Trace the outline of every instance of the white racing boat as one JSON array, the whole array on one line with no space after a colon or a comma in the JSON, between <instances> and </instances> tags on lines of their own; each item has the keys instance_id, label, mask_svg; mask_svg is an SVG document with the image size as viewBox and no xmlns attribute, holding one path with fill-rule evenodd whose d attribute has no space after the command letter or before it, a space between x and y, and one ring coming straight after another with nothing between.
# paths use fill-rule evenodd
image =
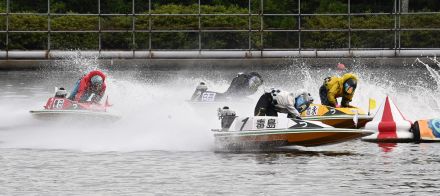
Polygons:
<instances>
[{"instance_id":1,"label":"white racing boat","mask_svg":"<svg viewBox=\"0 0 440 196\"><path fill-rule=\"evenodd\" d=\"M351 140L369 135L373 133L372 131L358 129L336 128L317 121L297 120L284 117L259 116L243 117L237 117L234 112L225 107L219 110L219 118L221 119L222 129L213 129L215 140L216 151L257 151L261 150L266 151L280 147L297 145L300 146L316 146L339 143Z\"/></svg>"}]
</instances>

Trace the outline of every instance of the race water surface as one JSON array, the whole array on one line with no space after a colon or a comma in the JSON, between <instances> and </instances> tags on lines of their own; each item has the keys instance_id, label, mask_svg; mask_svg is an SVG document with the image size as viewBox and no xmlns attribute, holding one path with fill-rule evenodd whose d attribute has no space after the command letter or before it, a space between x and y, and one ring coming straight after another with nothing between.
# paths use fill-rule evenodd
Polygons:
<instances>
[{"instance_id":1,"label":"race water surface","mask_svg":"<svg viewBox=\"0 0 440 196\"><path fill-rule=\"evenodd\" d=\"M282 152L266 153L213 153L213 138L209 130L220 126L216 114L216 106L196 106L187 102L198 82L205 81L211 91L225 91L234 75L240 71L250 71L250 68L227 70L212 67L203 70L187 69L155 70L140 68L136 70L103 70L108 74L107 93L113 106L112 111L123 117L117 122L90 125L75 121L49 122L37 121L29 114L29 110L41 109L48 97L52 96L54 87L63 86L70 90L81 75L97 66L92 62L80 59L58 70L18 71L0 71L0 195L231 195L381 195L388 194L411 195L437 195L440 171L439 143L422 144L405 143L401 144L379 144L363 142L358 140L334 145L309 148L297 147ZM384 67L369 68L356 61L348 69L358 75L360 80L353 104L366 109L369 98L375 98L379 105L387 95L391 96L404 115L411 120L440 117L438 66L429 66L417 61L412 65L404 65L398 68ZM318 89L326 76L344 74L330 67L315 68L293 60L292 65L273 69L258 69L266 82L260 91L251 97L251 101L236 108L238 115L248 115L252 113L255 102L265 89L276 87L286 90L308 89L319 103Z\"/></svg>"}]
</instances>

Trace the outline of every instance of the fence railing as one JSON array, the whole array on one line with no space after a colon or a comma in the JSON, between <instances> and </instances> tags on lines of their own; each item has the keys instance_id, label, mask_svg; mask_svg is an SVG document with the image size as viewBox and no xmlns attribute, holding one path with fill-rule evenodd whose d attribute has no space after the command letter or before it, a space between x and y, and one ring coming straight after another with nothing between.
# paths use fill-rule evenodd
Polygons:
<instances>
[{"instance_id":1,"label":"fence railing","mask_svg":"<svg viewBox=\"0 0 440 196\"><path fill-rule=\"evenodd\" d=\"M16 13L10 12L10 0L6 0L6 13L0 13L0 16L5 17L5 28L0 33L5 35L4 48L0 49L0 59L27 58L37 59L62 58L77 52L74 47L70 50L60 49L53 46L53 36L62 33L72 34L79 33L97 34L97 48L81 51L86 56L97 56L101 58L264 58L292 56L311 57L371 57L384 56L389 57L431 55L440 55L440 44L433 47L402 46L402 34L408 32L431 32L440 33L440 27L420 28L408 28L401 25L402 17L409 17L419 15L440 15L440 12L402 12L402 0L394 0L393 11L384 13L351 13L351 0L347 0L347 13L331 13L323 14L301 13L301 0L296 0L297 13L265 13L264 0L258 0L259 8L257 13L252 9L252 4L256 0L243 0L248 2L248 13L203 13L201 9L202 3L198 0L198 13L176 14L156 13L152 12L152 1L148 0L148 8L146 13L138 13L135 9L137 0L132 0L132 13L120 14L101 13L101 0L97 0L98 8L97 13L51 13L51 0L47 0L47 13ZM91 30L58 30L52 28L52 19L62 16L74 16L97 17L98 21L97 29ZM159 33L188 33L196 35L195 43L192 48L168 48L154 47L152 41ZM36 33L45 34L45 47L41 49L27 50L11 48L10 36L15 33L29 34ZM179 29L159 29L154 27L153 17L166 17L164 16L189 17L197 17L197 28ZM47 29L41 30L17 30L11 29L10 17L19 15L38 16L47 17ZM218 48L212 46L206 47L205 33L240 33L242 39L240 47ZM308 33L342 33L345 40L344 46L330 47L315 46L310 44L304 44ZM248 26L235 29L227 28L207 28L202 25L207 16L247 17ZM353 44L353 36L359 33L375 32L380 40L382 33L392 35L392 42L385 47L362 47ZM343 28L338 27L310 29L301 25L306 17L346 17L346 23ZM389 16L393 21L393 27L365 28L353 27L353 17L374 17L376 16ZM103 47L103 37L104 33L131 33L128 48L117 48L117 45L110 48ZM102 23L103 17L129 17L131 21L131 28L119 29L104 29ZM292 33L297 38L287 47L278 47L271 45L267 36L271 33ZM266 27L265 22L267 17L291 17L295 22L295 26L288 28ZM148 17L148 29L136 29L138 17ZM138 36L140 33L147 36L147 43L139 44L146 41L144 36L141 42ZM252 23L258 20L257 27ZM293 36L289 34L289 38L291 41ZM173 42L173 39L165 41Z\"/></svg>"}]
</instances>

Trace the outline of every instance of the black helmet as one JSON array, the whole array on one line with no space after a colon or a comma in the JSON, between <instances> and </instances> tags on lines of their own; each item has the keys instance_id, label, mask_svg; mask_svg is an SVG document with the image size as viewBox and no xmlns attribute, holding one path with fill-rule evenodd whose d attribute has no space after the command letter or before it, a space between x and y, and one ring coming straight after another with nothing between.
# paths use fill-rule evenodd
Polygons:
<instances>
[{"instance_id":1,"label":"black helmet","mask_svg":"<svg viewBox=\"0 0 440 196\"><path fill-rule=\"evenodd\" d=\"M343 85L344 91L344 93L349 94L353 94L357 86L357 84L356 80L352 79L349 79L345 81Z\"/></svg>"}]
</instances>

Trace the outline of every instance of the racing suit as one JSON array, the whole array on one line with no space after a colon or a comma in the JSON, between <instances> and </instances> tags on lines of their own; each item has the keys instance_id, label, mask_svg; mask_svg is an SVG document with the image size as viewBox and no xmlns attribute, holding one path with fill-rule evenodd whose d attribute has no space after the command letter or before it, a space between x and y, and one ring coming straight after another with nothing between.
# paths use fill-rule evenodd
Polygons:
<instances>
[{"instance_id":1,"label":"racing suit","mask_svg":"<svg viewBox=\"0 0 440 196\"><path fill-rule=\"evenodd\" d=\"M326 105L333 107L336 107L337 103L337 99L338 97L342 97L341 106L344 107L351 107L349 104L352 100L354 94L348 94L344 93L343 84L349 79L353 79L357 81L358 79L356 75L350 73L346 73L341 77L334 76L325 78L323 85L321 86L319 91L321 102L321 104Z\"/></svg>"},{"instance_id":2,"label":"racing suit","mask_svg":"<svg viewBox=\"0 0 440 196\"><path fill-rule=\"evenodd\" d=\"M274 89L270 92L267 92L262 95L258 101L255 108L254 113L255 116L278 116L278 112L283 113L287 113L289 119L294 117L300 119L300 114L295 107L295 97L299 96L299 93L296 94L284 91Z\"/></svg>"},{"instance_id":3,"label":"racing suit","mask_svg":"<svg viewBox=\"0 0 440 196\"><path fill-rule=\"evenodd\" d=\"M250 74L244 73L240 73L233 79L229 87L224 94L226 96L239 97L243 97L248 96L253 94L257 91L259 86L261 85L263 81L259 75L257 74L252 75ZM257 84L252 83L256 80L260 81L255 83Z\"/></svg>"},{"instance_id":4,"label":"racing suit","mask_svg":"<svg viewBox=\"0 0 440 196\"><path fill-rule=\"evenodd\" d=\"M101 100L105 92L106 88L105 81L105 77L104 73L98 70L95 70L90 72L77 81L73 90L68 98L69 99L73 101L85 102L91 98L91 101L97 103ZM103 82L100 89L93 89L91 86L91 81L90 83L91 78L96 75L102 76Z\"/></svg>"}]
</instances>

